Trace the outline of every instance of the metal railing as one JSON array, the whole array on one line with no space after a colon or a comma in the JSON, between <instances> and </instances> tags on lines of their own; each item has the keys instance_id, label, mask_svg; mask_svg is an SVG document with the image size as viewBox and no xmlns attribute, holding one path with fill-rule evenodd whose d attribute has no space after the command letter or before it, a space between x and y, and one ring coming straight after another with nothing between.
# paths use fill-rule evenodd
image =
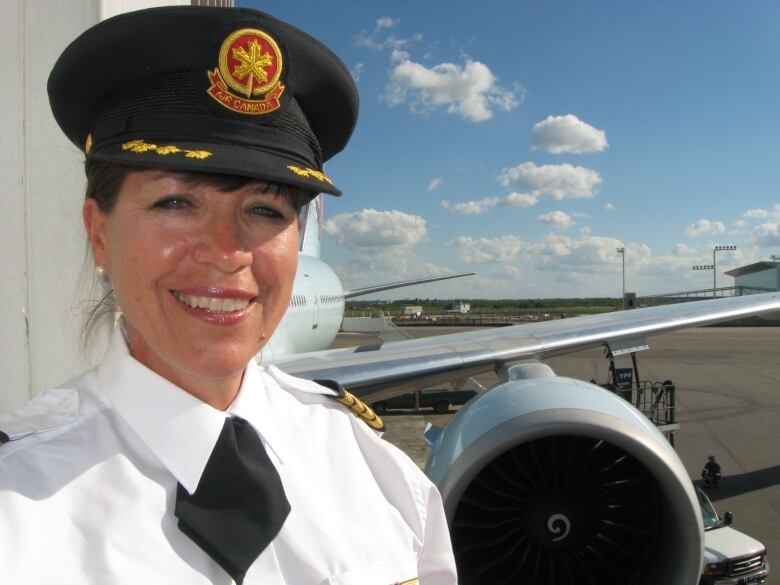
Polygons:
<instances>
[{"instance_id":1,"label":"metal railing","mask_svg":"<svg viewBox=\"0 0 780 585\"><path fill-rule=\"evenodd\" d=\"M770 292L774 292L774 289L748 286L732 286L730 287L720 287L714 290L710 288L642 296L637 298L637 305L642 307L693 301L716 298L725 298Z\"/></svg>"},{"instance_id":2,"label":"metal railing","mask_svg":"<svg viewBox=\"0 0 780 585\"><path fill-rule=\"evenodd\" d=\"M653 423L661 428L676 424L675 401L675 385L668 382L657 382L641 381L630 387L617 387L611 384L604 387L620 396L633 405Z\"/></svg>"}]
</instances>

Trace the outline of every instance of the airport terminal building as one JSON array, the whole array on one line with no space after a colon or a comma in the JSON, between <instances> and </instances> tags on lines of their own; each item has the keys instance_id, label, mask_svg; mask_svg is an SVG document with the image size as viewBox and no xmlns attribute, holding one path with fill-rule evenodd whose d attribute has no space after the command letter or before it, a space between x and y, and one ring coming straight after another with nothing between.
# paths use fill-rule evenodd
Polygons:
<instances>
[{"instance_id":1,"label":"airport terminal building","mask_svg":"<svg viewBox=\"0 0 780 585\"><path fill-rule=\"evenodd\" d=\"M734 277L734 287L746 287L764 289L768 291L776 291L780 290L780 262L776 261L762 261L730 270L725 272L726 275Z\"/></svg>"}]
</instances>

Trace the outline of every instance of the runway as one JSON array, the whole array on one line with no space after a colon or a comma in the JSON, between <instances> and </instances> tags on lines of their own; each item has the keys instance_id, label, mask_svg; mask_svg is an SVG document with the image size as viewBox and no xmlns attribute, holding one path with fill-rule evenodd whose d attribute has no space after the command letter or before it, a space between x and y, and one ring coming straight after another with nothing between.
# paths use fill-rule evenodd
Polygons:
<instances>
[{"instance_id":1,"label":"runway","mask_svg":"<svg viewBox=\"0 0 780 585\"><path fill-rule=\"evenodd\" d=\"M675 438L675 446L692 479L697 479L708 454L714 453L722 467L723 477L720 487L707 491L721 516L729 510L735 515L733 527L762 541L768 547L770 563L777 567L766 583L780 583L776 574L780 569L780 442L776 431L780 417L780 327L708 327L659 335L649 338L650 349L637 354L640 379L655 381L672 380L677 388L677 419L681 427ZM427 447L421 435L427 421L443 426L452 415L412 414L385 416L387 430L385 438L401 448L422 466L427 456ZM606 381L608 363L600 348L553 358L546 361L558 375L602 382ZM405 330L414 337L455 333L466 328L438 327L414 327ZM343 333L335 342L339 346L358 345L373 337ZM617 367L630 367L630 358L618 358ZM496 377L488 374L479 380L488 386Z\"/></svg>"}]
</instances>

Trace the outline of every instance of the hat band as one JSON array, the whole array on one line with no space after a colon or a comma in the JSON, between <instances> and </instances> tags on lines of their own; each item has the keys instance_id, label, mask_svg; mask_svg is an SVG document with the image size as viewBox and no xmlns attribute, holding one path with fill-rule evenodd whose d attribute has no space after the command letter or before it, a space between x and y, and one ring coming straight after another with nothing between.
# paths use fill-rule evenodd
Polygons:
<instances>
[{"instance_id":1,"label":"hat band","mask_svg":"<svg viewBox=\"0 0 780 585\"><path fill-rule=\"evenodd\" d=\"M309 148L300 148L305 141L282 128L267 125L262 133L258 133L255 126L248 127L244 124L193 114L167 113L163 114L153 113L128 116L107 121L97 126L92 134L92 147L89 154L99 154L101 149L134 139L176 141L214 146L245 147L252 150L265 152L314 169L322 169L322 163L317 161Z\"/></svg>"}]
</instances>

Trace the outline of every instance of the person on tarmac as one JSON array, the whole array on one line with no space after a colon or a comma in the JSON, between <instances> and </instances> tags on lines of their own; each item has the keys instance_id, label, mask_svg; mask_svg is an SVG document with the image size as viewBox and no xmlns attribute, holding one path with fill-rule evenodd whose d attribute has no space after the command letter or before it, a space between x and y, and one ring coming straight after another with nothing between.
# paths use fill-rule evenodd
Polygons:
<instances>
[{"instance_id":1,"label":"person on tarmac","mask_svg":"<svg viewBox=\"0 0 780 585\"><path fill-rule=\"evenodd\" d=\"M705 487L717 487L721 477L721 468L714 454L708 455L708 460L702 471L702 477L705 483Z\"/></svg>"}]
</instances>

